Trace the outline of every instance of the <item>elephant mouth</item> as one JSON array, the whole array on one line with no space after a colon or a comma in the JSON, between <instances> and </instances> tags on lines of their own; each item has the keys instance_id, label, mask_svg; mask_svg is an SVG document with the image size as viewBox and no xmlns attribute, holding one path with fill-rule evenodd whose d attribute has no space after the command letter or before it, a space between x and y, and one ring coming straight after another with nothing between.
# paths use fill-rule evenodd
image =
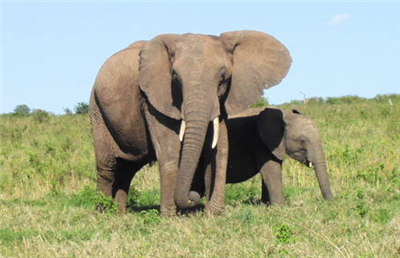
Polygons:
<instances>
[{"instance_id":1,"label":"elephant mouth","mask_svg":"<svg viewBox=\"0 0 400 258\"><path fill-rule=\"evenodd\" d=\"M314 166L314 165L311 161L307 159L307 155L305 151L299 150L300 151L296 151L288 152L289 157L290 156L304 165L305 165L310 168Z\"/></svg>"}]
</instances>

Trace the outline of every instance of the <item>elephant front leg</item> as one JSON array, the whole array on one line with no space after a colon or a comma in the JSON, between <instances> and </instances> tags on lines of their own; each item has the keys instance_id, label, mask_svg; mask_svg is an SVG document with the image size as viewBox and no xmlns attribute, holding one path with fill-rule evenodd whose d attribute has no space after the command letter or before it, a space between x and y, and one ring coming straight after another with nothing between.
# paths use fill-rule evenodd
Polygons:
<instances>
[{"instance_id":1,"label":"elephant front leg","mask_svg":"<svg viewBox=\"0 0 400 258\"><path fill-rule=\"evenodd\" d=\"M209 216L218 215L224 212L225 204L226 178L227 165L228 161L228 138L227 129L224 119L220 124L220 130L218 143L216 152L212 150L211 161L207 168L205 177L206 185L206 193L207 197L206 210L206 215Z\"/></svg>"},{"instance_id":2,"label":"elephant front leg","mask_svg":"<svg viewBox=\"0 0 400 258\"><path fill-rule=\"evenodd\" d=\"M177 207L174 200L174 196L175 188L179 167L179 139L175 135L171 135L163 140L168 139L167 141L163 142L163 144L156 144L156 150L158 154L158 158L160 177L161 205L160 206L161 215L166 216L172 216L176 215ZM160 147L164 145L164 148Z\"/></svg>"},{"instance_id":3,"label":"elephant front leg","mask_svg":"<svg viewBox=\"0 0 400 258\"><path fill-rule=\"evenodd\" d=\"M160 172L161 194L161 203L160 207L161 215L166 216L172 216L176 215L177 209L174 199L174 193L176 180L178 172L178 159L177 159L161 165L160 166Z\"/></svg>"},{"instance_id":4,"label":"elephant front leg","mask_svg":"<svg viewBox=\"0 0 400 258\"><path fill-rule=\"evenodd\" d=\"M180 123L166 118L159 113L154 109L145 105L144 108L144 113L147 121L153 147L155 151L156 157L159 165L160 181L161 202L160 209L161 215L166 216L172 216L176 215L177 207L174 200L174 193L179 167L179 161L180 147L181 149L178 133L179 133Z\"/></svg>"},{"instance_id":5,"label":"elephant front leg","mask_svg":"<svg viewBox=\"0 0 400 258\"><path fill-rule=\"evenodd\" d=\"M265 163L262 167L260 172L261 172L263 180L262 193L262 202L268 204L281 204L285 203L285 199L283 190L282 177L282 164L283 163L271 160Z\"/></svg>"}]
</instances>

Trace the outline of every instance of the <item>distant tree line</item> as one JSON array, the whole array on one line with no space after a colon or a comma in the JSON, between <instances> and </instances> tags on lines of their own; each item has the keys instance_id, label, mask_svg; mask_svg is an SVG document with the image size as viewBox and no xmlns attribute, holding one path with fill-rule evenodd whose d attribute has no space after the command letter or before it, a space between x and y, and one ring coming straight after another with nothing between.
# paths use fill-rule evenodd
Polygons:
<instances>
[{"instance_id":1,"label":"distant tree line","mask_svg":"<svg viewBox=\"0 0 400 258\"><path fill-rule=\"evenodd\" d=\"M16 106L12 114L12 115L20 117L31 116L38 116L38 115L43 117L45 116L54 115L53 113L40 109L33 109L31 110L26 104L22 104ZM74 108L72 112L72 110L68 108L64 108L64 111L65 115L82 114L88 114L89 112L89 104L84 102L79 102Z\"/></svg>"},{"instance_id":2,"label":"distant tree line","mask_svg":"<svg viewBox=\"0 0 400 258\"><path fill-rule=\"evenodd\" d=\"M302 100L293 100L290 102L284 104L296 104L300 105L309 103L332 104L330 105L345 104L358 103L370 101L385 102L391 105L400 101L400 94L386 94L384 95L378 95L373 98L369 99L357 96L347 95L349 96L333 97L326 97L328 98L317 97L307 98L306 101ZM10 114L18 117L33 116L39 121L43 121L47 120L50 115L54 115L53 113L40 109L31 109L25 104L15 106L14 112ZM64 108L65 115L84 114L89 114L89 104L84 102L79 102L72 110L69 108ZM269 105L268 99L262 96L256 103L251 106L253 108L261 107L265 107Z\"/></svg>"},{"instance_id":3,"label":"distant tree line","mask_svg":"<svg viewBox=\"0 0 400 258\"><path fill-rule=\"evenodd\" d=\"M388 94L382 95L378 94L373 98L366 98L353 95L350 95L338 97L326 97L328 98L317 97L307 98L307 103L313 103L330 104L334 105L341 104L346 104L359 103L371 101L380 102L386 102L392 105L394 101L395 102L400 98L400 94ZM298 101L291 101L294 102L300 102ZM303 102L304 104L304 101L300 101Z\"/></svg>"},{"instance_id":4,"label":"distant tree line","mask_svg":"<svg viewBox=\"0 0 400 258\"><path fill-rule=\"evenodd\" d=\"M325 98L319 97L305 98L302 100L293 100L289 102L283 104L292 104L301 105L309 103L329 104L334 105L341 104L345 104L360 103L364 102L373 101L382 103L385 102L391 105L400 101L400 94L386 94L382 95L378 94L374 98L370 98L370 99L362 97L351 95L344 96L338 97L329 97ZM269 105L268 101L265 97L261 97L258 102L251 106L252 108L261 107L265 107Z\"/></svg>"},{"instance_id":5,"label":"distant tree line","mask_svg":"<svg viewBox=\"0 0 400 258\"><path fill-rule=\"evenodd\" d=\"M76 114L88 114L89 112L89 104L84 102L79 102L74 108L75 115ZM64 108L64 111L66 115L69 115L74 113L68 108Z\"/></svg>"},{"instance_id":6,"label":"distant tree line","mask_svg":"<svg viewBox=\"0 0 400 258\"><path fill-rule=\"evenodd\" d=\"M27 105L23 104L21 105L17 105L12 114L13 116L20 117L25 117L30 116L34 117L35 120L41 123L48 120L50 115L54 115L53 113L40 109L33 109L31 110Z\"/></svg>"}]
</instances>

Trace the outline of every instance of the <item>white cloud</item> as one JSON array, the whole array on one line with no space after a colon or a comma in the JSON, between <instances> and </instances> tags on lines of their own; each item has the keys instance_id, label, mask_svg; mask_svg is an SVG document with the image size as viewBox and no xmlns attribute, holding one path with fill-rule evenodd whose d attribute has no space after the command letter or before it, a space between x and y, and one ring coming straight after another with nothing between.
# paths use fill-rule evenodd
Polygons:
<instances>
[{"instance_id":1,"label":"white cloud","mask_svg":"<svg viewBox=\"0 0 400 258\"><path fill-rule=\"evenodd\" d=\"M328 21L328 25L333 26L337 26L341 25L352 16L349 14L337 14L339 15L335 15L333 19L329 22Z\"/></svg>"}]
</instances>

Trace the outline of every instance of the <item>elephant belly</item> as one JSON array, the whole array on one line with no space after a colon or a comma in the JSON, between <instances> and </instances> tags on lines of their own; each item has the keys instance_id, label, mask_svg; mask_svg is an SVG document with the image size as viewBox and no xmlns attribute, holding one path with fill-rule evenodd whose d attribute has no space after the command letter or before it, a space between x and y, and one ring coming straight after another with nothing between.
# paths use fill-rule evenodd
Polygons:
<instances>
[{"instance_id":1,"label":"elephant belly","mask_svg":"<svg viewBox=\"0 0 400 258\"><path fill-rule=\"evenodd\" d=\"M245 181L251 178L258 173L254 152L254 147L258 145L258 139L257 124L256 122L257 116L252 115L247 117L240 117L229 119L228 120L229 148L229 153L227 175L227 183L237 183ZM254 112L253 110L249 110L249 112Z\"/></svg>"},{"instance_id":2,"label":"elephant belly","mask_svg":"<svg viewBox=\"0 0 400 258\"><path fill-rule=\"evenodd\" d=\"M227 177L227 183L238 183L243 182L251 178L257 174L258 173L255 158L250 155L245 155L239 156L233 155L235 156L229 156L228 162Z\"/></svg>"}]
</instances>

